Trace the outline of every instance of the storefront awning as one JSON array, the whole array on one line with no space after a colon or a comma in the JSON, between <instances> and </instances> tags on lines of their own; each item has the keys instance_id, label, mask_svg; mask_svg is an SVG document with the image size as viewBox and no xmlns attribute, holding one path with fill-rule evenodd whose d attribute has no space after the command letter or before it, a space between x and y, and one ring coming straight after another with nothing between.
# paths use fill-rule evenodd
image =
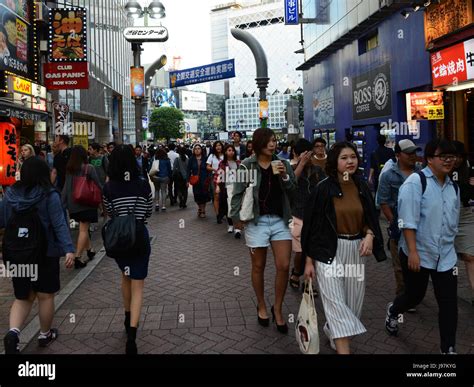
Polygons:
<instances>
[{"instance_id":1,"label":"storefront awning","mask_svg":"<svg viewBox=\"0 0 474 387\"><path fill-rule=\"evenodd\" d=\"M36 121L44 121L48 119L49 113L28 108L20 106L16 104L10 103L4 101L0 101L0 117L5 117L21 119Z\"/></svg>"}]
</instances>

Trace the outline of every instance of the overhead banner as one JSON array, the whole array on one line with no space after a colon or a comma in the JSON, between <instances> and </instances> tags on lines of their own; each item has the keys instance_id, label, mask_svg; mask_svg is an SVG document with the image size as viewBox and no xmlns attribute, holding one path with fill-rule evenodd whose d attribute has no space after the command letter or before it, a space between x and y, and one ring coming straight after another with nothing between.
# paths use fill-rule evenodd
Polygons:
<instances>
[{"instance_id":1,"label":"overhead banner","mask_svg":"<svg viewBox=\"0 0 474 387\"><path fill-rule=\"evenodd\" d=\"M173 71L169 73L170 79L170 87L172 88L189 85L231 78L235 77L235 66L234 59L228 60L207 65L178 71Z\"/></svg>"},{"instance_id":2,"label":"overhead banner","mask_svg":"<svg viewBox=\"0 0 474 387\"><path fill-rule=\"evenodd\" d=\"M52 90L89 89L89 83L88 62L63 62L61 63L44 63L44 78L47 89Z\"/></svg>"},{"instance_id":3,"label":"overhead banner","mask_svg":"<svg viewBox=\"0 0 474 387\"><path fill-rule=\"evenodd\" d=\"M460 82L465 82L463 81L474 79L474 38L442 50L435 52L431 55L432 76L433 82L433 87L452 85L456 85Z\"/></svg>"},{"instance_id":4,"label":"overhead banner","mask_svg":"<svg viewBox=\"0 0 474 387\"><path fill-rule=\"evenodd\" d=\"M0 4L0 70L6 70L28 78L32 78L31 74L33 69L33 65L32 60L33 56L31 52L33 45L30 39L31 27L27 19L22 18L27 15L25 9L29 9L17 5L13 5L13 9L21 12L21 16L5 5Z\"/></svg>"},{"instance_id":5,"label":"overhead banner","mask_svg":"<svg viewBox=\"0 0 474 387\"><path fill-rule=\"evenodd\" d=\"M288 25L298 25L299 23L299 5L298 0L285 0L285 24Z\"/></svg>"},{"instance_id":6,"label":"overhead banner","mask_svg":"<svg viewBox=\"0 0 474 387\"><path fill-rule=\"evenodd\" d=\"M444 115L443 92L421 92L417 93L406 93L407 111L407 121L422 120L431 120L444 119Z\"/></svg>"},{"instance_id":7,"label":"overhead banner","mask_svg":"<svg viewBox=\"0 0 474 387\"><path fill-rule=\"evenodd\" d=\"M144 73L144 68L142 67L131 67L131 98L135 99L139 99L144 97L145 88Z\"/></svg>"},{"instance_id":8,"label":"overhead banner","mask_svg":"<svg viewBox=\"0 0 474 387\"><path fill-rule=\"evenodd\" d=\"M70 62L87 61L87 16L85 8L74 8L51 9L49 15L50 19L49 34L49 62L58 62L65 61Z\"/></svg>"},{"instance_id":9,"label":"overhead banner","mask_svg":"<svg viewBox=\"0 0 474 387\"><path fill-rule=\"evenodd\" d=\"M372 70L367 73L352 79L353 120L358 120L382 117L391 115L391 106L392 102L391 97L391 85L390 64L386 64Z\"/></svg>"}]
</instances>

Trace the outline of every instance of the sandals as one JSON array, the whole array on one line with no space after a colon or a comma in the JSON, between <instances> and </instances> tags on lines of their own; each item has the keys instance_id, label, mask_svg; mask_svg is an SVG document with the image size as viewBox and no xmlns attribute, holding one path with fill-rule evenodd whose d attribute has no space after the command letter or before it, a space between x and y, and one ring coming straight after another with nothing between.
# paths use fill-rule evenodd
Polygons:
<instances>
[{"instance_id":1,"label":"sandals","mask_svg":"<svg viewBox=\"0 0 474 387\"><path fill-rule=\"evenodd\" d=\"M206 218L206 216L205 211L203 211L200 209L198 209L198 217L201 218Z\"/></svg>"},{"instance_id":2,"label":"sandals","mask_svg":"<svg viewBox=\"0 0 474 387\"><path fill-rule=\"evenodd\" d=\"M294 269L293 267L290 278L289 279L289 284L291 288L295 290L299 290L300 286L299 276L296 274ZM298 279L296 280L291 277L298 277Z\"/></svg>"}]
</instances>

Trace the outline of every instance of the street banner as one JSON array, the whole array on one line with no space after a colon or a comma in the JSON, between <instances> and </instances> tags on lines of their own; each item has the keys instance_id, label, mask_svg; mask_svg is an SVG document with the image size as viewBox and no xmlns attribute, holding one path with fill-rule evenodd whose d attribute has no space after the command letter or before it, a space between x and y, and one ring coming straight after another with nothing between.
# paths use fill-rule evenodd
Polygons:
<instances>
[{"instance_id":1,"label":"street banner","mask_svg":"<svg viewBox=\"0 0 474 387\"><path fill-rule=\"evenodd\" d=\"M18 154L17 134L15 126L9 123L2 122L0 125L0 185L10 186L16 182L16 170Z\"/></svg>"},{"instance_id":2,"label":"street banner","mask_svg":"<svg viewBox=\"0 0 474 387\"><path fill-rule=\"evenodd\" d=\"M32 51L33 45L31 41L31 26L28 20L19 15L3 4L0 4L0 70L8 71L28 78L32 78L33 68L33 58ZM25 17L27 16L21 7L14 6L14 9L21 13Z\"/></svg>"},{"instance_id":3,"label":"street banner","mask_svg":"<svg viewBox=\"0 0 474 387\"><path fill-rule=\"evenodd\" d=\"M58 90L89 89L89 83L88 62L61 62L59 63L44 63L44 70L45 86L50 90Z\"/></svg>"},{"instance_id":4,"label":"street banner","mask_svg":"<svg viewBox=\"0 0 474 387\"><path fill-rule=\"evenodd\" d=\"M422 120L431 120L444 119L443 92L421 92L417 93L406 93L407 111L407 121Z\"/></svg>"},{"instance_id":5,"label":"street banner","mask_svg":"<svg viewBox=\"0 0 474 387\"><path fill-rule=\"evenodd\" d=\"M298 25L299 23L299 7L298 0L285 0L285 24L288 25Z\"/></svg>"},{"instance_id":6,"label":"street banner","mask_svg":"<svg viewBox=\"0 0 474 387\"><path fill-rule=\"evenodd\" d=\"M452 85L456 85L460 82L472 79L474 79L474 39L471 39L464 42L457 44L445 49L435 52L431 56L431 63L432 71L433 87Z\"/></svg>"},{"instance_id":7,"label":"street banner","mask_svg":"<svg viewBox=\"0 0 474 387\"><path fill-rule=\"evenodd\" d=\"M170 87L172 88L194 84L231 78L235 77L235 66L234 59L228 60L198 67L176 71L172 71L169 73L170 79Z\"/></svg>"},{"instance_id":8,"label":"street banner","mask_svg":"<svg viewBox=\"0 0 474 387\"><path fill-rule=\"evenodd\" d=\"M131 98L136 99L140 99L144 97L145 90L144 69L143 67L133 67L132 65L131 70Z\"/></svg>"},{"instance_id":9,"label":"street banner","mask_svg":"<svg viewBox=\"0 0 474 387\"><path fill-rule=\"evenodd\" d=\"M68 62L87 61L87 12L85 8L76 8L52 9L49 13L50 22L49 29L49 62L59 62L64 61Z\"/></svg>"},{"instance_id":10,"label":"street banner","mask_svg":"<svg viewBox=\"0 0 474 387\"><path fill-rule=\"evenodd\" d=\"M352 79L353 120L358 120L389 116L392 112L391 86L390 65L388 63Z\"/></svg>"}]
</instances>

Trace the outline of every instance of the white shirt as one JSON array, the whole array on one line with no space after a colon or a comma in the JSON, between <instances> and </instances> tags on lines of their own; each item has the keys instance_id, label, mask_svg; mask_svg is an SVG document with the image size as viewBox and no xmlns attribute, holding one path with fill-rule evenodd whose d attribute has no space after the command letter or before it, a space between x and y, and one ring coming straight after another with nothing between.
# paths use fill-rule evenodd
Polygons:
<instances>
[{"instance_id":1,"label":"white shirt","mask_svg":"<svg viewBox=\"0 0 474 387\"><path fill-rule=\"evenodd\" d=\"M170 151L169 150L168 155L169 160L170 158L171 164L172 169L173 169L174 163L174 162L179 156L179 154L174 151Z\"/></svg>"},{"instance_id":2,"label":"white shirt","mask_svg":"<svg viewBox=\"0 0 474 387\"><path fill-rule=\"evenodd\" d=\"M224 158L222 154L219 158L213 154L212 154L208 157L207 162L207 164L212 166L211 167L215 170L217 170L219 166L220 160L221 162Z\"/></svg>"}]
</instances>

